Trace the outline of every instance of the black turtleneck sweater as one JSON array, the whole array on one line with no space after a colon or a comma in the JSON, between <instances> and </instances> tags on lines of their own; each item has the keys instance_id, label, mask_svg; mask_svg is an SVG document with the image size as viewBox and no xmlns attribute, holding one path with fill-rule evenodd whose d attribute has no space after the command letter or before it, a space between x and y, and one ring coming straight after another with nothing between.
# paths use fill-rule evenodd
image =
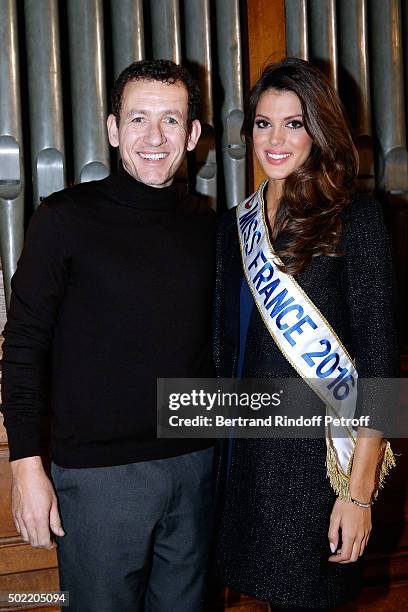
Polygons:
<instances>
[{"instance_id":1,"label":"black turtleneck sweater","mask_svg":"<svg viewBox=\"0 0 408 612\"><path fill-rule=\"evenodd\" d=\"M50 398L52 409L52 457L59 466L72 468L108 466L174 456L209 446L209 440L156 439L156 377L209 377L213 375L210 346L211 308L213 284L215 215L198 200L180 193L176 186L160 189L142 185L121 168L119 172L101 181L85 183L52 195L43 202L33 217L27 235L23 253L12 281L12 301L4 333L3 358L3 411L8 435L11 460L40 454L40 417Z\"/></svg>"}]
</instances>

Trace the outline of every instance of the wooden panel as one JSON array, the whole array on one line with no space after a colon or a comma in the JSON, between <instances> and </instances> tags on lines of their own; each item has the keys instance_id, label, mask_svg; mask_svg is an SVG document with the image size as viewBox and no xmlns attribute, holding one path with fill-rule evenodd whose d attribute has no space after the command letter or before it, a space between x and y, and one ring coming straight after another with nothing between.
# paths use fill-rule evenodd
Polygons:
<instances>
[{"instance_id":1,"label":"wooden panel","mask_svg":"<svg viewBox=\"0 0 408 612\"><path fill-rule=\"evenodd\" d=\"M375 612L401 612L408 608L408 582L395 583L385 586L380 586L364 589L360 598L357 604L351 603L335 609L339 612L371 612L375 609Z\"/></svg>"},{"instance_id":2,"label":"wooden panel","mask_svg":"<svg viewBox=\"0 0 408 612\"><path fill-rule=\"evenodd\" d=\"M6 431L4 427L4 419L2 414L0 414L0 447L3 446L3 447L6 446L7 442L7 436ZM1 376L0 378L1 380Z\"/></svg>"},{"instance_id":3,"label":"wooden panel","mask_svg":"<svg viewBox=\"0 0 408 612\"><path fill-rule=\"evenodd\" d=\"M278 61L286 55L284 0L247 0L247 47L246 51L248 80L246 86L248 91L259 77L264 67L269 63ZM249 173L250 179L249 192L253 191L265 177L253 153L249 161Z\"/></svg>"},{"instance_id":4,"label":"wooden panel","mask_svg":"<svg viewBox=\"0 0 408 612\"><path fill-rule=\"evenodd\" d=\"M380 524L375 523L373 532L370 537L370 549L377 551L383 551L383 553L389 553L392 549L401 548L408 548L408 517L406 514L405 519L395 518L394 521L381 522Z\"/></svg>"},{"instance_id":5,"label":"wooden panel","mask_svg":"<svg viewBox=\"0 0 408 612\"><path fill-rule=\"evenodd\" d=\"M13 574L26 571L51 568L55 568L57 565L56 551L39 548L35 548L21 541L9 544L0 544L0 575Z\"/></svg>"},{"instance_id":6,"label":"wooden panel","mask_svg":"<svg viewBox=\"0 0 408 612\"><path fill-rule=\"evenodd\" d=\"M11 513L11 473L10 466L6 457L0 459L0 545L1 543L1 538L5 538L17 535Z\"/></svg>"},{"instance_id":7,"label":"wooden panel","mask_svg":"<svg viewBox=\"0 0 408 612\"><path fill-rule=\"evenodd\" d=\"M54 591L59 590L59 583L58 570L55 568L23 573L11 574L0 576L0 591L18 591L41 592Z\"/></svg>"},{"instance_id":8,"label":"wooden panel","mask_svg":"<svg viewBox=\"0 0 408 612\"><path fill-rule=\"evenodd\" d=\"M262 602L250 597L246 595L236 593L232 589L226 588L224 596L224 600L225 610L229 612L269 612L270 608L266 602Z\"/></svg>"},{"instance_id":9,"label":"wooden panel","mask_svg":"<svg viewBox=\"0 0 408 612\"><path fill-rule=\"evenodd\" d=\"M15 592L46 592L59 590L59 581L58 572L56 568L50 569L4 575L0 576L0 591ZM51 608L41 608L44 610L59 610L55 606ZM27 606L19 609L22 610L34 609L38 610L38 608L27 608ZM11 609L10 608L0 607L0 612Z\"/></svg>"},{"instance_id":10,"label":"wooden panel","mask_svg":"<svg viewBox=\"0 0 408 612\"><path fill-rule=\"evenodd\" d=\"M381 582L385 582L394 581L399 582L407 580L408 582L408 551L402 551L391 554L391 556L385 555L373 555L366 560L364 567L365 583L368 585L375 585Z\"/></svg>"},{"instance_id":11,"label":"wooden panel","mask_svg":"<svg viewBox=\"0 0 408 612\"><path fill-rule=\"evenodd\" d=\"M285 33L285 21L284 0L248 0L247 5L248 48L249 70L249 82L251 87L259 77L264 67L269 63L278 61L284 57L286 52Z\"/></svg>"}]
</instances>

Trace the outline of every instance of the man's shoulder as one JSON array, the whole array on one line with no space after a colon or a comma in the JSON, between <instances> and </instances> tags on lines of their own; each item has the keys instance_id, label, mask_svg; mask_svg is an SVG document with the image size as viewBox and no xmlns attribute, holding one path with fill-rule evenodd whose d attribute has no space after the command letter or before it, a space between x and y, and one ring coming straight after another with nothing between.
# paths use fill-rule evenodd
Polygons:
<instances>
[{"instance_id":1,"label":"man's shoulder","mask_svg":"<svg viewBox=\"0 0 408 612\"><path fill-rule=\"evenodd\" d=\"M104 188L102 184L104 180L78 184L53 193L43 199L41 203L32 216L30 220L29 229L30 235L34 232L44 232L53 233L60 231L67 235L70 231L76 232L78 228L83 226L83 222L90 216L86 211L93 207L97 199L102 196Z\"/></svg>"},{"instance_id":2,"label":"man's shoulder","mask_svg":"<svg viewBox=\"0 0 408 612\"><path fill-rule=\"evenodd\" d=\"M207 198L200 194L187 192L182 186L177 186L179 197L180 206L181 206L184 212L194 215L201 216L211 219L215 222L216 215Z\"/></svg>"},{"instance_id":3,"label":"man's shoulder","mask_svg":"<svg viewBox=\"0 0 408 612\"><path fill-rule=\"evenodd\" d=\"M104 187L105 179L101 180L81 183L68 187L60 191L55 192L46 197L42 202L51 208L58 207L60 208L66 206L87 201L96 197L102 192L104 191Z\"/></svg>"},{"instance_id":4,"label":"man's shoulder","mask_svg":"<svg viewBox=\"0 0 408 612\"><path fill-rule=\"evenodd\" d=\"M198 232L200 235L215 236L216 226L216 212L212 209L207 197L197 194L184 193L180 194L178 211L180 220L183 226L187 224L191 231Z\"/></svg>"}]
</instances>

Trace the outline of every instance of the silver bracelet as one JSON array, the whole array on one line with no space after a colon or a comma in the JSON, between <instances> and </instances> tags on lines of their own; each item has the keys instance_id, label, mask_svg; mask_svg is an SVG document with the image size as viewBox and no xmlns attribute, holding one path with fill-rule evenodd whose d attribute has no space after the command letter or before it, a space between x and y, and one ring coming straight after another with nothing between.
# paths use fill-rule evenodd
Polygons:
<instances>
[{"instance_id":1,"label":"silver bracelet","mask_svg":"<svg viewBox=\"0 0 408 612\"><path fill-rule=\"evenodd\" d=\"M360 507L365 508L369 508L374 505L374 501L369 501L371 502L365 503L361 502L353 498L350 498L351 502Z\"/></svg>"}]
</instances>

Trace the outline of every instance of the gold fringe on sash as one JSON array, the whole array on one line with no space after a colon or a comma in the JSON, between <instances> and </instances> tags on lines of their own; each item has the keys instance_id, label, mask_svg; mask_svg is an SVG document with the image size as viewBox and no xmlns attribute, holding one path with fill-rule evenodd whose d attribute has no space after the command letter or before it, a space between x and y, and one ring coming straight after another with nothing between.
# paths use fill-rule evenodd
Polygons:
<instances>
[{"instance_id":1,"label":"gold fringe on sash","mask_svg":"<svg viewBox=\"0 0 408 612\"><path fill-rule=\"evenodd\" d=\"M374 499L376 499L378 495L380 489L384 487L385 478L389 473L391 469L396 467L396 460L389 441L385 441L386 443L384 447L383 453L378 464L377 471L377 489L374 495Z\"/></svg>"},{"instance_id":2,"label":"gold fringe on sash","mask_svg":"<svg viewBox=\"0 0 408 612\"><path fill-rule=\"evenodd\" d=\"M350 477L353 461L353 454L351 457L347 469L346 475L339 464L336 450L331 439L327 439L327 452L326 459L327 477L329 478L331 486L337 495L341 498L349 502L351 498L349 488ZM382 454L379 461L377 469L377 489L373 495L373 499L377 498L380 489L383 488L386 477L392 468L396 467L396 460L389 441L385 441Z\"/></svg>"}]
</instances>

